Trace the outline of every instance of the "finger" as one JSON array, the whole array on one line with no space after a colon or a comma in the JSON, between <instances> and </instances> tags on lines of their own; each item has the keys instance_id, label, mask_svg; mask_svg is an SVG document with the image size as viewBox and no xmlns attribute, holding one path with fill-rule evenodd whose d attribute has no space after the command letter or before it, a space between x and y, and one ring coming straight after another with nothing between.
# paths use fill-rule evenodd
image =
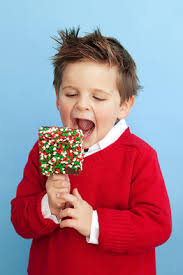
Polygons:
<instances>
[{"instance_id":1,"label":"finger","mask_svg":"<svg viewBox=\"0 0 183 275\"><path fill-rule=\"evenodd\" d=\"M78 218L77 217L76 209L72 208L66 208L62 210L61 210L59 214L59 218L62 219L66 217L74 218Z\"/></svg>"},{"instance_id":2,"label":"finger","mask_svg":"<svg viewBox=\"0 0 183 275\"><path fill-rule=\"evenodd\" d=\"M54 188L58 188L56 189L60 188L69 187L69 183L66 181L54 181L53 184Z\"/></svg>"},{"instance_id":3,"label":"finger","mask_svg":"<svg viewBox=\"0 0 183 275\"><path fill-rule=\"evenodd\" d=\"M54 181L60 180L58 181L62 180L60 181L66 181L67 179L67 175L63 174L53 174L55 175L51 175L49 178Z\"/></svg>"},{"instance_id":4,"label":"finger","mask_svg":"<svg viewBox=\"0 0 183 275\"><path fill-rule=\"evenodd\" d=\"M67 181L70 181L69 175L67 174L65 174L65 177Z\"/></svg>"},{"instance_id":5,"label":"finger","mask_svg":"<svg viewBox=\"0 0 183 275\"><path fill-rule=\"evenodd\" d=\"M65 208L65 202L57 202L56 207L56 208L61 209L61 208Z\"/></svg>"},{"instance_id":6,"label":"finger","mask_svg":"<svg viewBox=\"0 0 183 275\"><path fill-rule=\"evenodd\" d=\"M83 200L80 194L79 193L77 188L74 188L72 194L78 198L78 199L82 201Z\"/></svg>"},{"instance_id":7,"label":"finger","mask_svg":"<svg viewBox=\"0 0 183 275\"><path fill-rule=\"evenodd\" d=\"M70 179L68 175L66 173L65 178L65 180L68 185L70 185Z\"/></svg>"},{"instance_id":8,"label":"finger","mask_svg":"<svg viewBox=\"0 0 183 275\"><path fill-rule=\"evenodd\" d=\"M56 193L56 198L62 198L63 193L69 193L69 189L67 188L62 188L64 189L59 189L59 192Z\"/></svg>"},{"instance_id":9,"label":"finger","mask_svg":"<svg viewBox=\"0 0 183 275\"><path fill-rule=\"evenodd\" d=\"M67 202L68 202L72 205L73 205L74 208L78 208L80 204L79 200L78 199L78 198L71 194L67 193L63 193L62 195L62 199L63 199Z\"/></svg>"},{"instance_id":10,"label":"finger","mask_svg":"<svg viewBox=\"0 0 183 275\"><path fill-rule=\"evenodd\" d=\"M71 228L75 228L76 230L77 225L77 221L74 219L64 219L66 220L62 220L60 223L60 228L70 227Z\"/></svg>"},{"instance_id":11,"label":"finger","mask_svg":"<svg viewBox=\"0 0 183 275\"><path fill-rule=\"evenodd\" d=\"M55 193L65 193L63 192L68 193L69 193L69 187L63 187L57 188L59 187L55 188L52 188L51 191Z\"/></svg>"},{"instance_id":12,"label":"finger","mask_svg":"<svg viewBox=\"0 0 183 275\"><path fill-rule=\"evenodd\" d=\"M61 194L60 193L56 193L56 198L60 198L61 196Z\"/></svg>"}]
</instances>

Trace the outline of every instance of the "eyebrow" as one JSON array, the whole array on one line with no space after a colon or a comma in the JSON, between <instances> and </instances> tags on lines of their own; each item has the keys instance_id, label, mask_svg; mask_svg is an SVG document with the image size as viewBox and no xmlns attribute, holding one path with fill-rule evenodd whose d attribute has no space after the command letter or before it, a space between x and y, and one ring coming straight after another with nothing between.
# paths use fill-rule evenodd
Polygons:
<instances>
[{"instance_id":1,"label":"eyebrow","mask_svg":"<svg viewBox=\"0 0 183 275\"><path fill-rule=\"evenodd\" d=\"M89 89L92 91L100 92L104 93L108 95L111 95L111 93L105 90L97 88Z\"/></svg>"},{"instance_id":2,"label":"eyebrow","mask_svg":"<svg viewBox=\"0 0 183 275\"><path fill-rule=\"evenodd\" d=\"M89 90L91 91L100 92L104 93L108 95L111 95L111 93L105 90L97 88L90 88ZM64 90L65 89L72 89L78 91L78 88L75 87L71 85L66 85L68 86L64 86L62 89Z\"/></svg>"},{"instance_id":3,"label":"eyebrow","mask_svg":"<svg viewBox=\"0 0 183 275\"><path fill-rule=\"evenodd\" d=\"M67 88L71 89L79 91L78 90L76 87L69 85L66 86L65 86L61 89L67 89Z\"/></svg>"}]
</instances>

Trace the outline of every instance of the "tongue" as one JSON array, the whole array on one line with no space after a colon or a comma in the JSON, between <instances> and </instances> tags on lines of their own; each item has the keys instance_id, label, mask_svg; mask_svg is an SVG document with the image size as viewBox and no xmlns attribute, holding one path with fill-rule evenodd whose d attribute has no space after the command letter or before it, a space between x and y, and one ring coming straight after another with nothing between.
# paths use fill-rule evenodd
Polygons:
<instances>
[{"instance_id":1,"label":"tongue","mask_svg":"<svg viewBox=\"0 0 183 275\"><path fill-rule=\"evenodd\" d=\"M78 121L78 125L80 129L84 131L88 131L90 129L94 126L94 123L92 121L83 119L79 119Z\"/></svg>"}]
</instances>

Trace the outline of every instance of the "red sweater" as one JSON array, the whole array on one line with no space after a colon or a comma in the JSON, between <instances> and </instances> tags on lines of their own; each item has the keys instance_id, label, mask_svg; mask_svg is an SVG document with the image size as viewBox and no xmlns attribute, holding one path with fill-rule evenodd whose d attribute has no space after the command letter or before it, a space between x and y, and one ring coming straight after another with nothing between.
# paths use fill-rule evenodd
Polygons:
<instances>
[{"instance_id":1,"label":"red sweater","mask_svg":"<svg viewBox=\"0 0 183 275\"><path fill-rule=\"evenodd\" d=\"M85 158L82 173L78 176L70 175L71 189L77 187L81 195L93 208L97 210L99 222L99 244L97 245L87 243L85 237L75 230L70 228L62 229L52 221L43 217L41 211L41 200L45 192L45 184L47 177L41 175L38 148L38 143L36 143L30 153L29 158L24 170L24 176L18 187L16 197L12 202L12 222L18 234L25 238L32 238L28 270L28 275L110 275L114 274L129 275L156 275L155 260L155 247L160 245L168 239L171 233L171 215L169 202L164 182L155 150L142 140L129 132L129 127L117 141L106 148Z\"/></svg>"}]
</instances>

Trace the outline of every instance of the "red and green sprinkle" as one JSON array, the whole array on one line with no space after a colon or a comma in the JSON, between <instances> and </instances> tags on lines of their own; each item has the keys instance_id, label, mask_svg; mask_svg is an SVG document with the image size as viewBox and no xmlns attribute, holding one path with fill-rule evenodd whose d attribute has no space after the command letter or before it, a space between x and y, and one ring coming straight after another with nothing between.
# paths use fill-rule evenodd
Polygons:
<instances>
[{"instance_id":1,"label":"red and green sprinkle","mask_svg":"<svg viewBox=\"0 0 183 275\"><path fill-rule=\"evenodd\" d=\"M71 171L71 174L77 174L82 171L82 165L84 157L82 148L83 138L83 132L78 129L67 128L55 127L41 127L38 134L39 136L39 150L42 174L47 176L55 174L66 174L67 171Z\"/></svg>"}]
</instances>

